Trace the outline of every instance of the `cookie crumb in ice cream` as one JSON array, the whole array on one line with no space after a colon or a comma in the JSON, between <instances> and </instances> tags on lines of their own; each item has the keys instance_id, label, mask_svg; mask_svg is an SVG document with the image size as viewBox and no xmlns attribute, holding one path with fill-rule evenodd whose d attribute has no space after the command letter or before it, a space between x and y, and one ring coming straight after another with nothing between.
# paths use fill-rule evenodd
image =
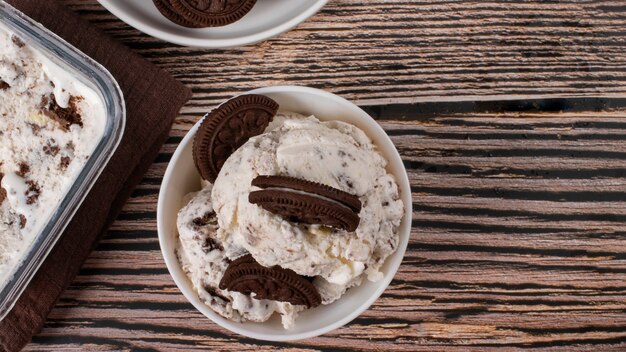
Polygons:
<instances>
[{"instance_id":1,"label":"cookie crumb in ice cream","mask_svg":"<svg viewBox=\"0 0 626 352\"><path fill-rule=\"evenodd\" d=\"M0 205L2 205L7 196L6 190L4 188L0 187ZM0 172L0 185L4 175L4 174ZM0 163L0 167L2 166Z\"/></svg>"},{"instance_id":2,"label":"cookie crumb in ice cream","mask_svg":"<svg viewBox=\"0 0 626 352\"><path fill-rule=\"evenodd\" d=\"M49 155L54 157L55 156L59 153L60 149L60 148L58 145L54 144L54 140L53 139L49 141L48 141L46 145L43 146L43 150L45 154Z\"/></svg>"},{"instance_id":3,"label":"cookie crumb in ice cream","mask_svg":"<svg viewBox=\"0 0 626 352\"><path fill-rule=\"evenodd\" d=\"M2 80L0 80L0 90L5 90L10 88L10 85L6 82Z\"/></svg>"},{"instance_id":4,"label":"cookie crumb in ice cream","mask_svg":"<svg viewBox=\"0 0 626 352\"><path fill-rule=\"evenodd\" d=\"M81 127L83 126L82 119L77 103L83 99L82 97L70 96L68 108L63 108L58 104L54 95L51 95L50 99L42 102L43 106L42 111L44 114L60 124L61 128L65 131L69 130L70 126L75 124Z\"/></svg>"},{"instance_id":5,"label":"cookie crumb in ice cream","mask_svg":"<svg viewBox=\"0 0 626 352\"><path fill-rule=\"evenodd\" d=\"M64 156L60 158L60 163L59 165L61 170L63 170L67 169L71 161L70 157L66 156Z\"/></svg>"},{"instance_id":6,"label":"cookie crumb in ice cream","mask_svg":"<svg viewBox=\"0 0 626 352\"><path fill-rule=\"evenodd\" d=\"M230 302L230 299L224 296L219 293L212 287L208 285L207 285L203 288L214 298L219 299L223 301L222 303Z\"/></svg>"},{"instance_id":7,"label":"cookie crumb in ice cream","mask_svg":"<svg viewBox=\"0 0 626 352\"><path fill-rule=\"evenodd\" d=\"M27 205L31 205L35 203L37 201L39 197L41 192L40 188L36 182L31 180L26 181L26 183L28 187L27 190L25 194L26 198L26 203Z\"/></svg>"},{"instance_id":8,"label":"cookie crumb in ice cream","mask_svg":"<svg viewBox=\"0 0 626 352\"><path fill-rule=\"evenodd\" d=\"M25 162L20 162L19 165L19 170L15 173L19 176L22 177L22 178L26 176L30 170L30 166Z\"/></svg>"},{"instance_id":9,"label":"cookie crumb in ice cream","mask_svg":"<svg viewBox=\"0 0 626 352\"><path fill-rule=\"evenodd\" d=\"M192 220L193 224L199 227L205 226L210 224L212 225L216 225L217 223L217 219L215 215L215 212L206 212L202 217L198 217Z\"/></svg>"},{"instance_id":10,"label":"cookie crumb in ice cream","mask_svg":"<svg viewBox=\"0 0 626 352\"><path fill-rule=\"evenodd\" d=\"M23 48L26 44L17 36L16 35L12 35L11 38L12 42L19 48Z\"/></svg>"},{"instance_id":11,"label":"cookie crumb in ice cream","mask_svg":"<svg viewBox=\"0 0 626 352\"><path fill-rule=\"evenodd\" d=\"M214 250L218 250L223 251L223 248L217 241L210 237L206 237L202 246L204 253L206 253L210 252Z\"/></svg>"}]
</instances>

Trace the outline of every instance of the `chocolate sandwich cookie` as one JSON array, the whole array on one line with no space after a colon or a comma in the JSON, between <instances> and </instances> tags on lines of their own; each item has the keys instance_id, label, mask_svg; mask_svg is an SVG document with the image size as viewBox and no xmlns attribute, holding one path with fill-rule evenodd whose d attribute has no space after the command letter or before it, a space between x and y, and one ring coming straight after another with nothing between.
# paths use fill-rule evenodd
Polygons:
<instances>
[{"instance_id":1,"label":"chocolate sandwich cookie","mask_svg":"<svg viewBox=\"0 0 626 352\"><path fill-rule=\"evenodd\" d=\"M357 196L329 186L314 182L297 178L286 176L279 176L277 175L271 176L259 175L252 182L252 186L254 186L265 189L270 188L285 188L298 191L313 193L341 203L349 207L357 213L359 213L362 206L361 202Z\"/></svg>"},{"instance_id":2,"label":"chocolate sandwich cookie","mask_svg":"<svg viewBox=\"0 0 626 352\"><path fill-rule=\"evenodd\" d=\"M251 137L261 134L273 119L279 107L277 103L268 97L250 94L236 97L226 102L209 113L202 122L195 136L193 144L193 159L198 170L203 179L214 182L222 166L231 154Z\"/></svg>"},{"instance_id":3,"label":"chocolate sandwich cookie","mask_svg":"<svg viewBox=\"0 0 626 352\"><path fill-rule=\"evenodd\" d=\"M250 11L255 4L257 0L170 0L173 7L179 14L187 20L205 27L215 27L224 26L234 22L240 19Z\"/></svg>"},{"instance_id":4,"label":"chocolate sandwich cookie","mask_svg":"<svg viewBox=\"0 0 626 352\"><path fill-rule=\"evenodd\" d=\"M162 15L171 21L179 25L190 28L200 28L205 26L196 23L183 17L182 15L175 10L171 3L171 0L153 0L153 2L156 7Z\"/></svg>"},{"instance_id":5,"label":"chocolate sandwich cookie","mask_svg":"<svg viewBox=\"0 0 626 352\"><path fill-rule=\"evenodd\" d=\"M320 224L346 230L350 232L355 231L360 222L359 213L361 209L361 202L357 196L323 184L286 176L258 176L252 181L252 185L263 189L258 191L254 191L249 194L249 202L260 206L266 210L281 216L289 221L310 224Z\"/></svg>"},{"instance_id":6,"label":"chocolate sandwich cookie","mask_svg":"<svg viewBox=\"0 0 626 352\"><path fill-rule=\"evenodd\" d=\"M312 283L304 277L297 274L294 271L276 266L268 268L262 266L250 255L246 255L230 263L219 283L219 289L240 292L244 294L255 294L254 298L259 299L265 299L284 302L288 302L294 305L304 305L308 308L316 307L321 304L321 296Z\"/></svg>"}]
</instances>

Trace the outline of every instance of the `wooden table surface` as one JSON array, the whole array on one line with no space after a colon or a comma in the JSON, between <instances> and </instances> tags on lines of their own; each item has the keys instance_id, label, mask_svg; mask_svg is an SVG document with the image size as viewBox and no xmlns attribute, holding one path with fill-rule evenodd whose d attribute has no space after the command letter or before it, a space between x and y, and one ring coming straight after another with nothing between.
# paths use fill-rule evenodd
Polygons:
<instances>
[{"instance_id":1,"label":"wooden table surface","mask_svg":"<svg viewBox=\"0 0 626 352\"><path fill-rule=\"evenodd\" d=\"M285 35L254 46L228 50L208 50L178 47L144 35L111 15L94 0L62 0L82 16L191 86L195 97L183 108L161 153L111 229L52 312L43 330L26 349L31 350L196 350L257 351L271 349L346 351L450 351L511 350L528 347L551 351L626 351L626 7L623 1L539 1L333 0L318 14ZM389 288L375 304L349 325L320 337L292 343L265 343L233 334L208 321L185 300L168 273L159 250L155 219L158 190L167 163L180 140L201 115L234 94L254 88L280 84L308 85L335 92L364 106L390 134L407 166L413 193L413 229L404 262ZM570 97L566 100L505 102L541 96Z\"/></svg>"}]
</instances>

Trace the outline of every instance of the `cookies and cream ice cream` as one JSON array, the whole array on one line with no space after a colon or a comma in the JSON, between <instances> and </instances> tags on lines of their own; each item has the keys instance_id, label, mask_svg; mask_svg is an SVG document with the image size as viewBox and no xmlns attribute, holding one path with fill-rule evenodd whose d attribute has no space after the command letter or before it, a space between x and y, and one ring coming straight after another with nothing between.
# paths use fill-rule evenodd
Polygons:
<instances>
[{"instance_id":1,"label":"cookies and cream ice cream","mask_svg":"<svg viewBox=\"0 0 626 352\"><path fill-rule=\"evenodd\" d=\"M211 203L212 184L206 183L201 191L188 195L186 201L187 205L179 212L177 223L179 234L179 246L177 252L183 268L187 272L200 299L222 316L237 321L247 320L260 322L268 320L275 311L283 315L283 324L288 327L293 325L297 312L301 311L304 307L294 306L289 303L265 300L257 300L250 296L233 291L225 291L218 288L219 283L230 262L220 242L215 239L218 228L217 219Z\"/></svg>"},{"instance_id":2,"label":"cookies and cream ice cream","mask_svg":"<svg viewBox=\"0 0 626 352\"><path fill-rule=\"evenodd\" d=\"M285 328L291 327L298 312L307 307L283 302L255 299L253 295L219 289L218 284L224 272L232 260L250 253L261 266L288 269L311 280L321 297L323 305L339 299L350 287L360 284L363 279L375 281L382 277L380 269L386 258L395 251L399 241L398 231L404 209L394 177L386 171L386 161L363 131L352 125L337 121L322 122L313 116L306 117L297 114L279 113L262 134L253 137L233 152L223 164L213 185L205 181L203 190L192 195L178 214L178 227L180 238L178 255L200 298L220 314L234 320L266 321L275 311L281 314ZM362 206L359 213L360 221L355 231L350 232L320 224L306 224L292 221L249 202L249 194L258 189L250 184L258 175L282 175L315 182L358 196Z\"/></svg>"},{"instance_id":3,"label":"cookies and cream ice cream","mask_svg":"<svg viewBox=\"0 0 626 352\"><path fill-rule=\"evenodd\" d=\"M65 194L73 183L103 135L105 120L105 109L98 95L49 59L43 54L23 41L3 25L0 25L0 124L0 285L4 285L33 241L56 210Z\"/></svg>"}]
</instances>

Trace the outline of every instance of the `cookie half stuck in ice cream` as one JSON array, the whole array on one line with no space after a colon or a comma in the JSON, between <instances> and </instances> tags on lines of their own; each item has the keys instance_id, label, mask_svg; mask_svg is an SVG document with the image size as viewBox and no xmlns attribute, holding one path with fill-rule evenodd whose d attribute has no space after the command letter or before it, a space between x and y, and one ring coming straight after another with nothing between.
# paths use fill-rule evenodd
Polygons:
<instances>
[{"instance_id":1,"label":"cookie half stuck in ice cream","mask_svg":"<svg viewBox=\"0 0 626 352\"><path fill-rule=\"evenodd\" d=\"M223 164L233 152L246 142L249 138L263 133L276 114L279 107L278 103L267 97L260 95L249 94L236 97L224 103L209 113L202 122L194 139L193 146L193 158L196 166L202 178L209 181L214 182Z\"/></svg>"},{"instance_id":2,"label":"cookie half stuck in ice cream","mask_svg":"<svg viewBox=\"0 0 626 352\"><path fill-rule=\"evenodd\" d=\"M267 299L277 301L288 302L294 305L303 305L309 308L315 307L321 305L321 299L320 295L313 284L305 278L297 274L291 270L285 269L275 266L270 268L261 266L251 255L246 255L233 261L226 270L219 284L219 288L231 291L236 291L245 294L249 294L254 293L256 299Z\"/></svg>"}]
</instances>

